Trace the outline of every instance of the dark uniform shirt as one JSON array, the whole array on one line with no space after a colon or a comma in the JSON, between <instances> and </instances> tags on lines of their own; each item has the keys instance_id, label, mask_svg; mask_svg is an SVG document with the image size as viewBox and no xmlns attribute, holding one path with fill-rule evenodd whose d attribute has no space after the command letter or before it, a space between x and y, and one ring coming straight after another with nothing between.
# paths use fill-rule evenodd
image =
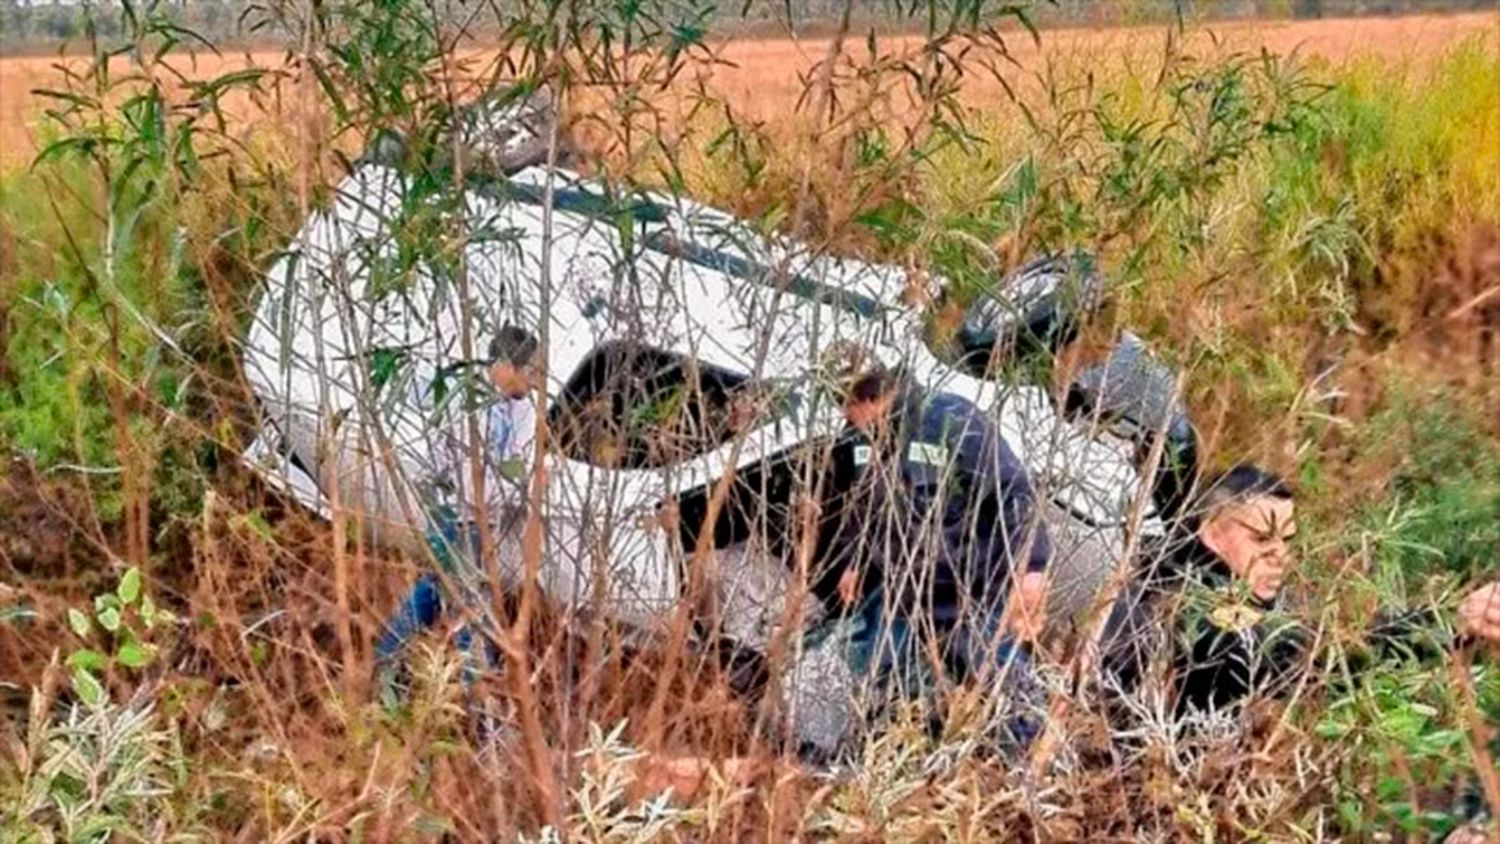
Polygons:
<instances>
[{"instance_id":1,"label":"dark uniform shirt","mask_svg":"<svg viewBox=\"0 0 1500 844\"><path fill-rule=\"evenodd\" d=\"M1253 596L1245 582L1234 577L1225 564L1187 529L1165 543L1145 550L1136 580L1121 595L1106 626L1101 651L1106 685L1119 692L1133 692L1158 655L1169 656L1178 711L1227 709L1238 705L1253 695L1277 696L1290 690L1308 664L1313 636L1300 619L1287 611L1280 598L1267 601ZM1377 615L1351 668L1398 651L1428 656L1441 647L1437 620L1431 613L1384 611Z\"/></svg>"},{"instance_id":2,"label":"dark uniform shirt","mask_svg":"<svg viewBox=\"0 0 1500 844\"><path fill-rule=\"evenodd\" d=\"M899 398L883 437L874 441L857 432L849 457L853 469L843 503L843 518L830 552L831 563L814 586L819 595L831 603L840 577L851 565L861 574L863 595L878 587L892 590L906 606L925 605L937 622L953 619L972 600L990 607L1003 600L1014 568L1042 572L1051 558L1052 546L1039 518L1027 472L990 421L971 402L951 394L923 395L912 391Z\"/></svg>"}]
</instances>

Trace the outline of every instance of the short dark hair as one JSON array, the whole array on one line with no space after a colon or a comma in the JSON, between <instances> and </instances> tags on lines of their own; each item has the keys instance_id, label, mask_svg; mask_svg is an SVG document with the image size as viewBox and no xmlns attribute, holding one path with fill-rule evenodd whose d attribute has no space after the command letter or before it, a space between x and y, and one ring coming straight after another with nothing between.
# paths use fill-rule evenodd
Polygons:
<instances>
[{"instance_id":1,"label":"short dark hair","mask_svg":"<svg viewBox=\"0 0 1500 844\"><path fill-rule=\"evenodd\" d=\"M509 363L515 366L527 366L533 362L539 348L539 342L533 333L514 325L507 324L499 329L489 346L489 363Z\"/></svg>"},{"instance_id":2,"label":"short dark hair","mask_svg":"<svg viewBox=\"0 0 1500 844\"><path fill-rule=\"evenodd\" d=\"M1296 497L1294 491L1287 481L1277 475L1252 464L1238 464L1212 478L1197 497L1194 512L1202 518L1232 503L1263 496L1290 501Z\"/></svg>"},{"instance_id":3,"label":"short dark hair","mask_svg":"<svg viewBox=\"0 0 1500 844\"><path fill-rule=\"evenodd\" d=\"M861 404L876 401L900 389L902 382L902 376L899 372L883 367L875 367L857 375L848 382L843 392L843 399L845 403Z\"/></svg>"}]
</instances>

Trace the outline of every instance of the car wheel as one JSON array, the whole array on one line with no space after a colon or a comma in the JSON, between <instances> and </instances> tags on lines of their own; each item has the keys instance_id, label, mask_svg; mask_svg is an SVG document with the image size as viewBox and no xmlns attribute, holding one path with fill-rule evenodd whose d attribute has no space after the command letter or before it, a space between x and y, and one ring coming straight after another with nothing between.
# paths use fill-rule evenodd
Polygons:
<instances>
[{"instance_id":1,"label":"car wheel","mask_svg":"<svg viewBox=\"0 0 1500 844\"><path fill-rule=\"evenodd\" d=\"M1073 339L1079 327L1103 302L1104 286L1093 256L1078 250L1074 253L1050 255L1035 259L1002 278L994 287L977 298L966 312L958 334L966 368L986 370L998 359L1005 360L1041 354L1049 358Z\"/></svg>"}]
</instances>

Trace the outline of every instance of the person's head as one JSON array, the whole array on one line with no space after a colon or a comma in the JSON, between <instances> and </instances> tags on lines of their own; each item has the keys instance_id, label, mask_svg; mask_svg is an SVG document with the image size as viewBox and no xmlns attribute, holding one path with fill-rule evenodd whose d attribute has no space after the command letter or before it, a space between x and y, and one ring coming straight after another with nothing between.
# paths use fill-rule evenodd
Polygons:
<instances>
[{"instance_id":1,"label":"person's head","mask_svg":"<svg viewBox=\"0 0 1500 844\"><path fill-rule=\"evenodd\" d=\"M876 431L890 415L900 392L901 382L898 374L884 367L877 367L857 376L848 384L843 397L843 413L848 423L856 429L867 434Z\"/></svg>"},{"instance_id":2,"label":"person's head","mask_svg":"<svg viewBox=\"0 0 1500 844\"><path fill-rule=\"evenodd\" d=\"M511 325L505 325L499 330L490 345L490 378L496 389L508 398L517 399L524 397L535 388L538 371L539 344L535 336L524 329Z\"/></svg>"},{"instance_id":3,"label":"person's head","mask_svg":"<svg viewBox=\"0 0 1500 844\"><path fill-rule=\"evenodd\" d=\"M1297 531L1294 495L1290 486L1280 477L1252 465L1238 465L1213 479L1197 499L1197 537L1233 574L1250 582L1252 588L1261 598L1270 598L1279 590L1292 561L1288 544Z\"/></svg>"},{"instance_id":4,"label":"person's head","mask_svg":"<svg viewBox=\"0 0 1500 844\"><path fill-rule=\"evenodd\" d=\"M766 414L771 397L768 390L755 386L739 388L729 398L728 426L731 433L742 434L753 430Z\"/></svg>"}]
</instances>

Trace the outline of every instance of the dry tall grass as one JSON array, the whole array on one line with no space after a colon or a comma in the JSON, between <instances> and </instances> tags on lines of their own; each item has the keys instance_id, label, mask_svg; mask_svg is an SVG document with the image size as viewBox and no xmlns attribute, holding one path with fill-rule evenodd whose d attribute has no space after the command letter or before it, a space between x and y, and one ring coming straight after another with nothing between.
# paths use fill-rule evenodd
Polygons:
<instances>
[{"instance_id":1,"label":"dry tall grass","mask_svg":"<svg viewBox=\"0 0 1500 844\"><path fill-rule=\"evenodd\" d=\"M16 798L0 818L15 834L127 835L225 840L486 840L551 834L584 840L1315 840L1446 829L1448 801L1473 773L1472 718L1497 711L1495 672L1478 672L1480 701L1462 699L1445 666L1394 666L1351 694L1316 683L1292 708L1266 701L1250 730L1177 734L1149 695L1140 701L1141 734L1121 743L1089 706L1068 710L1067 744L1040 777L986 755L973 700L958 695L943 734L930 738L922 712L901 712L842 777L821 779L768 749L715 663L685 649L644 649L614 626L567 627L544 602L519 630L534 670L483 690L508 707L530 710L544 747L503 734L497 751L472 742L455 654L433 635L415 660L410 700L391 707L368 685L369 648L382 618L426 562L390 554L291 508L233 465L255 411L236 369L237 343L260 271L340 170L333 149L358 147L306 76L289 75L253 105L278 125L243 116L251 95L232 95L221 166L210 161L182 194L156 194L113 284L186 354L119 314L98 278L110 198L87 162L49 165L0 181L0 386L4 443L16 458L0 480L0 665L13 697L0 793ZM820 90L845 97L833 120L792 110L829 42L724 44L662 92L600 83L573 92L574 129L598 171L660 184L672 173L690 194L800 233L822 247L948 272L970 296L982 274L1057 241L1085 240L1118 280L1117 305L1093 330L1138 327L1188 371L1191 402L1215 461L1251 455L1296 474L1309 503L1297 599L1329 641L1329 666L1375 600L1421 602L1496 563L1500 410L1495 385L1495 226L1500 224L1500 76L1495 15L1227 28L1218 42L1204 32L1046 33L1039 51L1017 32L1006 77L1030 117L981 71L977 46L955 91L972 135L928 148L935 97L911 98L894 57L921 60L913 41L889 40L883 71L862 77L863 58L836 66ZM1137 208L1155 172L1188 182L1215 166L1193 155L1197 126L1172 126L1174 81L1245 98L1244 126L1273 115L1277 76L1225 75L1247 45L1282 53L1301 43L1314 58L1295 80L1323 85L1296 124L1171 201ZM69 608L89 612L94 594L117 594L128 564L146 571L144 591L177 617L151 624L132 601L123 629L161 656L142 669L114 662L98 671L111 703L80 707L61 663L84 647L111 653L123 634L92 625L69 633ZM752 755L766 767L749 785L718 778L685 802L655 793L672 771L642 765L638 744L658 754ZM8 60L7 92L46 73ZM1135 171L1130 156L1159 137L1166 152ZM264 62L225 58L212 73ZM1068 217L1066 203L1083 197L1096 205ZM707 100L721 107L690 116L683 106ZM5 135L7 155L33 141Z\"/></svg>"}]
</instances>

